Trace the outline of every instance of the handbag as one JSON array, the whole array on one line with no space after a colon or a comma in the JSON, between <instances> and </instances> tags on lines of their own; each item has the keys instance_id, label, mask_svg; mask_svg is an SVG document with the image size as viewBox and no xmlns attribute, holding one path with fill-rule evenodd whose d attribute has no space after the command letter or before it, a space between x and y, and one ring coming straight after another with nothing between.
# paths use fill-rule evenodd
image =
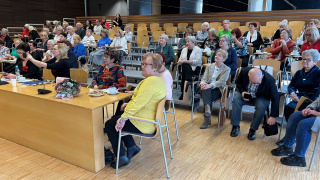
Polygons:
<instances>
[{"instance_id":1,"label":"handbag","mask_svg":"<svg viewBox=\"0 0 320 180\"><path fill-rule=\"evenodd\" d=\"M268 123L265 121L263 126L262 128L264 129L264 133L266 136L270 136L278 134L278 123L276 123L273 125L266 124Z\"/></svg>"},{"instance_id":2,"label":"handbag","mask_svg":"<svg viewBox=\"0 0 320 180\"><path fill-rule=\"evenodd\" d=\"M226 113L224 108L221 108L219 115L220 113L220 126L223 126L225 122L226 118Z\"/></svg>"}]
</instances>

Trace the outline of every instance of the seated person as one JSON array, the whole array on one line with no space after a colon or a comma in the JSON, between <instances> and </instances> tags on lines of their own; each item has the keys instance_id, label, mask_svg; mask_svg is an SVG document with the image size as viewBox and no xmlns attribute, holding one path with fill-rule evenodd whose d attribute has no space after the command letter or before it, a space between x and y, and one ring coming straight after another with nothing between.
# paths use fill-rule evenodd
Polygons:
<instances>
[{"instance_id":1,"label":"seated person","mask_svg":"<svg viewBox=\"0 0 320 180\"><path fill-rule=\"evenodd\" d=\"M117 29L115 33L115 37L112 42L110 46L111 47L116 49L119 53L119 59L118 64L121 64L122 58L124 56L128 54L127 47L127 41L122 30L123 29Z\"/></svg>"},{"instance_id":2,"label":"seated person","mask_svg":"<svg viewBox=\"0 0 320 180\"><path fill-rule=\"evenodd\" d=\"M2 59L10 60L18 58L19 56L17 52L17 46L22 43L24 42L21 40L16 40L14 44L15 46L15 47L12 51L10 55L8 54Z\"/></svg>"},{"instance_id":3,"label":"seated person","mask_svg":"<svg viewBox=\"0 0 320 180\"><path fill-rule=\"evenodd\" d=\"M78 35L76 35L72 38L74 38L74 46L73 51L76 57L76 60L81 62L81 64L85 64L86 63L86 59L87 58L83 57L80 59L78 58L82 56L86 56L86 50L85 46L81 43L81 37ZM70 60L70 57L69 58Z\"/></svg>"},{"instance_id":4,"label":"seated person","mask_svg":"<svg viewBox=\"0 0 320 180\"><path fill-rule=\"evenodd\" d=\"M109 37L109 31L105 29L104 28L101 32L101 37L97 44L97 49L94 51L90 53L89 60L91 62L93 62L93 64L101 65L103 64L103 60L102 56L104 55L105 47L106 45L110 45L111 43L111 41Z\"/></svg>"},{"instance_id":5,"label":"seated person","mask_svg":"<svg viewBox=\"0 0 320 180\"><path fill-rule=\"evenodd\" d=\"M73 41L73 36L76 35L75 30L73 27L74 26L69 26L67 27L68 33L67 35L67 39L71 44L75 43Z\"/></svg>"},{"instance_id":6,"label":"seated person","mask_svg":"<svg viewBox=\"0 0 320 180\"><path fill-rule=\"evenodd\" d=\"M18 37L21 37L22 40L28 39L29 33L29 27L30 25L29 24L25 24L24 27L23 33L22 34L18 34Z\"/></svg>"},{"instance_id":7,"label":"seated person","mask_svg":"<svg viewBox=\"0 0 320 180\"><path fill-rule=\"evenodd\" d=\"M163 79L161 78L159 73L162 66L161 61L161 56L157 54L150 53L146 53L143 57L142 61L142 75L146 78L140 82L135 90L131 100L129 103L124 103L122 106L122 111L121 115L117 114L105 123L105 127L104 132L107 133L110 142L114 153L117 153L118 145L119 130L137 133L154 134L156 130L156 128L154 124L133 120L122 118L128 116L135 116L140 118L151 119L155 119L158 104L162 99L166 97L166 87ZM120 145L119 164L119 168L120 168L129 164L131 159L142 150L136 145L134 140L131 135L121 137L128 152L126 153L122 142ZM116 162L112 162L110 167L116 168Z\"/></svg>"},{"instance_id":8,"label":"seated person","mask_svg":"<svg viewBox=\"0 0 320 180\"><path fill-rule=\"evenodd\" d=\"M228 55L227 51L220 49L216 51L215 58L215 63L210 64L206 66L204 74L201 80L200 87L201 85L201 95L203 100L205 111L203 124L200 127L200 129L206 129L210 124L211 126L211 115L212 103L218 99L222 97L223 89L226 85L226 83L229 77L230 72L230 68L223 63L223 62L227 59Z\"/></svg>"},{"instance_id":9,"label":"seated person","mask_svg":"<svg viewBox=\"0 0 320 180\"><path fill-rule=\"evenodd\" d=\"M319 30L315 27L308 27L306 30L305 37L306 41L305 42L302 46L300 52L301 55L302 53L302 52L308 49L315 49L319 51L320 53L320 39Z\"/></svg>"},{"instance_id":10,"label":"seated person","mask_svg":"<svg viewBox=\"0 0 320 180\"><path fill-rule=\"evenodd\" d=\"M202 25L202 27L201 31L197 31L197 33L196 40L199 41L204 41L208 36L209 23L208 22L204 22Z\"/></svg>"},{"instance_id":11,"label":"seated person","mask_svg":"<svg viewBox=\"0 0 320 180\"><path fill-rule=\"evenodd\" d=\"M210 56L212 52L213 53L219 46L219 39L217 35L216 29L214 28L212 28L208 30L208 36L204 41L200 47L201 48L205 50L203 51L208 51L206 52L207 56Z\"/></svg>"},{"instance_id":12,"label":"seated person","mask_svg":"<svg viewBox=\"0 0 320 180\"><path fill-rule=\"evenodd\" d=\"M230 36L226 35L221 35L219 39L219 44L220 48L228 52L228 57L224 62L224 64L231 68L230 74L231 76L231 81L233 81L237 67L237 54L235 49L231 47L231 40ZM216 52L214 52L211 61L213 64L214 60Z\"/></svg>"},{"instance_id":13,"label":"seated person","mask_svg":"<svg viewBox=\"0 0 320 180\"><path fill-rule=\"evenodd\" d=\"M252 23L249 23L249 31L247 31L243 34L243 38L244 37L246 38L248 42L248 46L253 47L254 47L255 50L258 50L259 49L261 44L263 44L263 40L259 31L256 30L257 26L258 25L254 22L250 22Z\"/></svg>"},{"instance_id":14,"label":"seated person","mask_svg":"<svg viewBox=\"0 0 320 180\"><path fill-rule=\"evenodd\" d=\"M35 41L36 39L40 38L40 37L37 31L33 26L29 26L29 32L30 30L29 35L29 42L31 40Z\"/></svg>"},{"instance_id":15,"label":"seated person","mask_svg":"<svg viewBox=\"0 0 320 180\"><path fill-rule=\"evenodd\" d=\"M287 157L282 157L280 160L281 163L288 166L293 166L306 167L305 155L308 147L310 143L312 136L312 131L317 132L319 131L319 124L320 124L319 120L320 112L319 113L320 105L320 96L316 100L305 109L301 111L292 114L289 119L286 128L286 133L284 139L284 144L281 146L271 151L272 155L277 156L289 156ZM293 153L293 146L296 142L295 150Z\"/></svg>"},{"instance_id":16,"label":"seated person","mask_svg":"<svg viewBox=\"0 0 320 180\"><path fill-rule=\"evenodd\" d=\"M162 52L166 57L166 64L165 66L168 70L170 67L170 63L174 61L174 51L172 45L168 44L167 42L169 38L168 37L166 34L161 34L159 38L159 45L156 49L155 52Z\"/></svg>"},{"instance_id":17,"label":"seated person","mask_svg":"<svg viewBox=\"0 0 320 180\"><path fill-rule=\"evenodd\" d=\"M311 50L307 50L302 53L302 60L301 62L303 66L303 68L295 73L288 87L288 94L289 94L292 101L285 106L284 111L284 115L287 122L289 118L292 113L294 113L297 104L301 96L304 96L314 101L319 95L320 93L320 69L316 64L318 60L320 57L320 55L317 50L313 49L309 49ZM284 141L284 139L281 140L277 142L278 145L282 145Z\"/></svg>"},{"instance_id":18,"label":"seated person","mask_svg":"<svg viewBox=\"0 0 320 180\"><path fill-rule=\"evenodd\" d=\"M317 19L310 19L307 26L305 26L305 29L301 31L299 38L297 39L297 44L299 44L298 42L305 41L305 32L306 28L311 27L316 27L316 29L319 24L319 20Z\"/></svg>"},{"instance_id":19,"label":"seated person","mask_svg":"<svg viewBox=\"0 0 320 180\"><path fill-rule=\"evenodd\" d=\"M96 24L93 29L95 35L100 35L101 32L103 28L103 26L101 26L100 22L97 18L96 20Z\"/></svg>"},{"instance_id":20,"label":"seated person","mask_svg":"<svg viewBox=\"0 0 320 180\"><path fill-rule=\"evenodd\" d=\"M193 28L190 26L188 26L186 27L184 33L185 31L184 38L180 38L179 43L178 41L178 46L179 50L177 54L177 55L179 59L182 51L182 48L183 50L186 46L186 37L191 36L193 36Z\"/></svg>"},{"instance_id":21,"label":"seated person","mask_svg":"<svg viewBox=\"0 0 320 180\"><path fill-rule=\"evenodd\" d=\"M163 79L164 80L167 91L166 100L172 100L172 89L173 81L172 76L168 69L165 66L167 59L165 55L161 52L157 52L155 53L161 55L162 59L162 65L160 71L160 75Z\"/></svg>"},{"instance_id":22,"label":"seated person","mask_svg":"<svg viewBox=\"0 0 320 180\"><path fill-rule=\"evenodd\" d=\"M37 48L37 44L36 42L31 40L31 41L28 42L28 44L30 48L30 53L34 59L41 61L42 56L41 55L42 52L38 51Z\"/></svg>"},{"instance_id":23,"label":"seated person","mask_svg":"<svg viewBox=\"0 0 320 180\"><path fill-rule=\"evenodd\" d=\"M124 33L126 39L129 44L132 40L133 33L131 31L131 26L130 25L126 25L124 29L125 30Z\"/></svg>"},{"instance_id":24,"label":"seated person","mask_svg":"<svg viewBox=\"0 0 320 180\"><path fill-rule=\"evenodd\" d=\"M17 52L19 55L19 57L17 59L15 64L11 64L10 66L6 67L5 72L6 72L11 69L14 71L14 67L17 66L18 66L20 72L20 76L23 77L31 79L42 79L42 75L38 67L33 64L27 57L26 57L28 53L29 55L30 49L29 45L25 43L22 43L17 46ZM16 75L9 73L4 77L12 79L16 78Z\"/></svg>"},{"instance_id":25,"label":"seated person","mask_svg":"<svg viewBox=\"0 0 320 180\"><path fill-rule=\"evenodd\" d=\"M246 38L247 37L242 37L242 34L240 29L238 28L236 28L231 31L232 37L231 42L231 46L236 50L237 56L237 57L242 59L242 62L241 67L247 67L248 65L249 58L249 54L247 46L248 46L248 42Z\"/></svg>"},{"instance_id":26,"label":"seated person","mask_svg":"<svg viewBox=\"0 0 320 180\"><path fill-rule=\"evenodd\" d=\"M106 17L104 16L103 16L100 23L102 27L102 28L107 29L109 30L110 28L110 24L106 21Z\"/></svg>"},{"instance_id":27,"label":"seated person","mask_svg":"<svg viewBox=\"0 0 320 180\"><path fill-rule=\"evenodd\" d=\"M66 40L67 40L67 34L63 32L61 33L60 34L60 40L56 42L58 43L61 43Z\"/></svg>"},{"instance_id":28,"label":"seated person","mask_svg":"<svg viewBox=\"0 0 320 180\"><path fill-rule=\"evenodd\" d=\"M266 109L269 105L269 101L271 100L271 114L267 122L270 125L274 125L279 114L279 97L274 77L260 69L256 68L249 67L241 68L241 71L235 82L238 90L235 95L232 104L232 112L231 119L232 129L230 135L234 137L238 136L240 129L241 111L243 105L255 105L255 110L253 118L247 138L250 140L255 140L255 133L258 129L261 122L265 114Z\"/></svg>"},{"instance_id":29,"label":"seated person","mask_svg":"<svg viewBox=\"0 0 320 180\"><path fill-rule=\"evenodd\" d=\"M55 30L56 33L53 39L55 43L59 43L60 41L60 35L62 32L63 31L62 26L61 27L60 25L56 27L56 32Z\"/></svg>"},{"instance_id":30,"label":"seated person","mask_svg":"<svg viewBox=\"0 0 320 180\"><path fill-rule=\"evenodd\" d=\"M113 27L122 27L123 29L122 25L122 22L121 15L118 13L117 12L115 19L113 21Z\"/></svg>"},{"instance_id":31,"label":"seated person","mask_svg":"<svg viewBox=\"0 0 320 180\"><path fill-rule=\"evenodd\" d=\"M286 56L284 55L289 54L294 50L296 43L292 40L290 39L292 32L292 30L288 28L284 28L281 32L281 38L277 39L274 40L272 47L270 51L270 52L272 55L267 58L272 59L274 59L282 62L281 63L280 69L283 70L284 65L286 57Z\"/></svg>"},{"instance_id":32,"label":"seated person","mask_svg":"<svg viewBox=\"0 0 320 180\"><path fill-rule=\"evenodd\" d=\"M86 30L86 34L82 40L82 44L85 46L91 47L95 47L96 46L96 42L94 37L92 35L92 31L93 30L90 29Z\"/></svg>"},{"instance_id":33,"label":"seated person","mask_svg":"<svg viewBox=\"0 0 320 180\"><path fill-rule=\"evenodd\" d=\"M85 35L86 31L81 27L81 23L79 21L76 25L77 31L76 29L75 33L80 36L81 39L83 39Z\"/></svg>"},{"instance_id":34,"label":"seated person","mask_svg":"<svg viewBox=\"0 0 320 180\"><path fill-rule=\"evenodd\" d=\"M64 40L62 43L66 46L67 51L68 55L67 53L68 58L69 68L78 68L77 59L77 58L75 54L72 49L72 45L68 40Z\"/></svg>"},{"instance_id":35,"label":"seated person","mask_svg":"<svg viewBox=\"0 0 320 180\"><path fill-rule=\"evenodd\" d=\"M30 61L37 66L41 68L42 67L47 69L51 69L52 74L54 75L55 79L58 77L65 77L70 78L70 70L68 60L68 52L66 46L63 44L61 43L54 46L52 51L54 56L54 58L45 62L43 62L36 60L28 53L27 58Z\"/></svg>"},{"instance_id":36,"label":"seated person","mask_svg":"<svg viewBox=\"0 0 320 180\"><path fill-rule=\"evenodd\" d=\"M277 32L276 30L273 36L271 39L273 42L276 38L277 39L281 38L280 34L281 34L282 29L288 28L288 21L285 19L279 23L278 26Z\"/></svg>"},{"instance_id":37,"label":"seated person","mask_svg":"<svg viewBox=\"0 0 320 180\"><path fill-rule=\"evenodd\" d=\"M65 21L63 21L62 26L62 32L67 33L68 33L67 27L69 26L69 23Z\"/></svg>"},{"instance_id":38,"label":"seated person","mask_svg":"<svg viewBox=\"0 0 320 180\"><path fill-rule=\"evenodd\" d=\"M52 51L55 44L55 41L53 40L48 40L47 47L48 50L46 52L43 59L42 58L42 62L46 62L48 60L52 59L54 57Z\"/></svg>"},{"instance_id":39,"label":"seated person","mask_svg":"<svg viewBox=\"0 0 320 180\"><path fill-rule=\"evenodd\" d=\"M1 32L2 34L0 37L0 39L4 40L6 43L6 47L11 48L12 48L12 44L13 42L11 38L9 36L6 28L3 28Z\"/></svg>"},{"instance_id":40,"label":"seated person","mask_svg":"<svg viewBox=\"0 0 320 180\"><path fill-rule=\"evenodd\" d=\"M91 22L92 21L87 19L86 21L86 25L84 27L85 30L89 30L90 28L91 32L93 31L93 27L91 23Z\"/></svg>"},{"instance_id":41,"label":"seated person","mask_svg":"<svg viewBox=\"0 0 320 180\"><path fill-rule=\"evenodd\" d=\"M38 44L40 43L40 48L37 48L37 50L41 52L41 57L43 57L43 53L47 51L47 43L49 39L48 35L47 33L43 31L43 32L40 33L40 37L42 41L43 42L39 42Z\"/></svg>"},{"instance_id":42,"label":"seated person","mask_svg":"<svg viewBox=\"0 0 320 180\"><path fill-rule=\"evenodd\" d=\"M5 46L5 41L1 39L0 40L0 59L2 59L6 57L8 55L10 55L10 49Z\"/></svg>"},{"instance_id":43,"label":"seated person","mask_svg":"<svg viewBox=\"0 0 320 180\"><path fill-rule=\"evenodd\" d=\"M230 26L230 21L228 20L224 20L223 23L223 29L219 31L218 36L219 37L223 35L227 35L231 38L232 37L231 30L229 26Z\"/></svg>"},{"instance_id":44,"label":"seated person","mask_svg":"<svg viewBox=\"0 0 320 180\"><path fill-rule=\"evenodd\" d=\"M183 100L184 85L185 81L192 81L192 75L199 74L201 69L200 67L202 64L202 53L201 49L197 46L196 45L196 40L194 36L187 36L186 39L186 47L182 50L178 63L181 67L181 93L182 93L180 97L179 96L179 100Z\"/></svg>"},{"instance_id":45,"label":"seated person","mask_svg":"<svg viewBox=\"0 0 320 180\"><path fill-rule=\"evenodd\" d=\"M121 87L125 87L125 80L123 72L123 68L120 65L116 64L118 62L119 58L119 54L116 50L112 49L110 50L106 50L104 53L104 64L100 66L100 69L97 75L93 78L92 82L92 86L96 89L106 89L113 86L117 88Z\"/></svg>"}]
</instances>

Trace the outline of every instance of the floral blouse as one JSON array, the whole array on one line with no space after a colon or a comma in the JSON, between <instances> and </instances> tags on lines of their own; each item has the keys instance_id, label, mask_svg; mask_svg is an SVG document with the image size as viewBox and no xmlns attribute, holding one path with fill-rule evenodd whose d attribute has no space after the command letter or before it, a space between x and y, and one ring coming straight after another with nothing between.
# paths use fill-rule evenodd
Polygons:
<instances>
[{"instance_id":1,"label":"floral blouse","mask_svg":"<svg viewBox=\"0 0 320 180\"><path fill-rule=\"evenodd\" d=\"M231 46L236 50L237 54L238 57L243 56L245 56L249 54L247 46L248 46L248 42L246 38L245 37L241 37L243 38L240 38L239 42L242 43L243 48L239 48L233 40L231 40Z\"/></svg>"},{"instance_id":2,"label":"floral blouse","mask_svg":"<svg viewBox=\"0 0 320 180\"><path fill-rule=\"evenodd\" d=\"M207 37L203 43L200 48L205 49L206 47L210 48L211 51L215 51L219 46L219 43L217 38L212 41L212 43Z\"/></svg>"},{"instance_id":3,"label":"floral blouse","mask_svg":"<svg viewBox=\"0 0 320 180\"><path fill-rule=\"evenodd\" d=\"M99 89L106 89L110 87L114 86L117 88L121 87L125 87L125 80L122 67L116 64L114 67L107 69L106 70L105 64L104 64L100 66L100 68L99 72L92 81L92 84L93 86L98 85Z\"/></svg>"}]
</instances>

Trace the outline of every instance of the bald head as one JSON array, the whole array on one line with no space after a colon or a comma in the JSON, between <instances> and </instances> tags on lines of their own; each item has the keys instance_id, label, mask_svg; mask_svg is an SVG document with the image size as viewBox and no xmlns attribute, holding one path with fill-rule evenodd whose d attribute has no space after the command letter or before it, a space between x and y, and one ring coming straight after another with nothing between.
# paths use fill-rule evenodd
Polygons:
<instances>
[{"instance_id":1,"label":"bald head","mask_svg":"<svg viewBox=\"0 0 320 180\"><path fill-rule=\"evenodd\" d=\"M262 71L258 68L252 68L249 72L248 74L250 82L254 84L260 84L263 76L262 73Z\"/></svg>"}]
</instances>

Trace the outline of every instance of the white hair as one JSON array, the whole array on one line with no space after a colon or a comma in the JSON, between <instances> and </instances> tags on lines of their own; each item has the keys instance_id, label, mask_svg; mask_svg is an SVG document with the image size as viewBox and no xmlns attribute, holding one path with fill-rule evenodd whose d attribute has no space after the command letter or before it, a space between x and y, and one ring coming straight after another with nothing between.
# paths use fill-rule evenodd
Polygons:
<instances>
[{"instance_id":1,"label":"white hair","mask_svg":"<svg viewBox=\"0 0 320 180\"><path fill-rule=\"evenodd\" d=\"M74 32L75 32L74 28L71 26L67 26L68 31L69 29L73 31Z\"/></svg>"},{"instance_id":2,"label":"white hair","mask_svg":"<svg viewBox=\"0 0 320 180\"><path fill-rule=\"evenodd\" d=\"M302 58L305 58L307 56L311 56L314 62L315 60L315 62L319 61L319 58L320 54L319 54L318 50L314 49L308 49L310 50L306 50L302 52Z\"/></svg>"},{"instance_id":3,"label":"white hair","mask_svg":"<svg viewBox=\"0 0 320 180\"><path fill-rule=\"evenodd\" d=\"M188 40L194 43L195 44L196 44L196 40L195 36L188 36L187 35L186 40Z\"/></svg>"},{"instance_id":4,"label":"white hair","mask_svg":"<svg viewBox=\"0 0 320 180\"><path fill-rule=\"evenodd\" d=\"M161 34L160 37L164 37L167 42L169 40L168 35L164 34Z\"/></svg>"},{"instance_id":5,"label":"white hair","mask_svg":"<svg viewBox=\"0 0 320 180\"><path fill-rule=\"evenodd\" d=\"M209 29L209 23L208 22L204 22L201 27L203 27L205 24Z\"/></svg>"}]
</instances>

